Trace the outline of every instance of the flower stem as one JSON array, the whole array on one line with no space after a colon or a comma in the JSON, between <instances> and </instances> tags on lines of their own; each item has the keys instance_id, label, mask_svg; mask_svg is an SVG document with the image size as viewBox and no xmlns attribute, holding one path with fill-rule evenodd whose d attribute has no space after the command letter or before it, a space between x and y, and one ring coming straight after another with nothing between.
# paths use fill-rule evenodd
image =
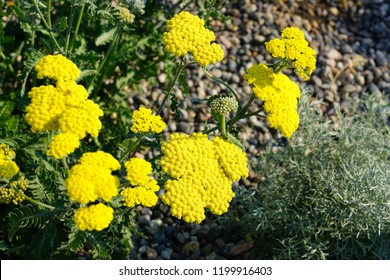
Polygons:
<instances>
[{"instance_id":1,"label":"flower stem","mask_svg":"<svg viewBox=\"0 0 390 280\"><path fill-rule=\"evenodd\" d=\"M63 50L55 38L53 33L51 29L51 27L47 21L43 15L40 9L39 8L36 0L33 0L33 2L34 6L38 13L44 25L49 32L51 38L54 43L60 52L63 53ZM48 19L50 19L50 16L48 16Z\"/></svg>"},{"instance_id":2,"label":"flower stem","mask_svg":"<svg viewBox=\"0 0 390 280\"><path fill-rule=\"evenodd\" d=\"M76 25L72 40L71 41L69 49L70 52L72 52L76 39L77 38L79 29L83 15L85 6L85 4L82 4L81 8Z\"/></svg>"},{"instance_id":3,"label":"flower stem","mask_svg":"<svg viewBox=\"0 0 390 280\"><path fill-rule=\"evenodd\" d=\"M67 172L69 172L69 167L66 161L66 157L63 157L61 160L63 165Z\"/></svg>"},{"instance_id":4,"label":"flower stem","mask_svg":"<svg viewBox=\"0 0 390 280\"><path fill-rule=\"evenodd\" d=\"M223 115L221 117L221 130L222 136L226 138L226 117L227 116Z\"/></svg>"},{"instance_id":5,"label":"flower stem","mask_svg":"<svg viewBox=\"0 0 390 280\"><path fill-rule=\"evenodd\" d=\"M90 81L88 87L88 94L92 90L94 82L99 75L107 60L111 54L114 48L116 47L119 40L120 35L122 31L122 26L119 26L116 30L114 37L109 47L109 48L105 54L103 59L100 63L96 72L92 79Z\"/></svg>"},{"instance_id":6,"label":"flower stem","mask_svg":"<svg viewBox=\"0 0 390 280\"><path fill-rule=\"evenodd\" d=\"M256 115L257 116L261 117L262 118L266 118L266 116L264 115L258 114L264 110L262 109L260 109L254 112L249 113L244 115L242 118L245 118Z\"/></svg>"},{"instance_id":7,"label":"flower stem","mask_svg":"<svg viewBox=\"0 0 390 280\"><path fill-rule=\"evenodd\" d=\"M47 21L49 30L53 29L52 28L51 19L51 0L48 0L47 3Z\"/></svg>"},{"instance_id":8,"label":"flower stem","mask_svg":"<svg viewBox=\"0 0 390 280\"><path fill-rule=\"evenodd\" d=\"M64 49L65 55L66 55L68 51L70 39L71 31L73 23L73 21L75 13L75 4L73 0L72 4L70 14L69 20L67 25L66 40L65 47L65 51Z\"/></svg>"},{"instance_id":9,"label":"flower stem","mask_svg":"<svg viewBox=\"0 0 390 280\"><path fill-rule=\"evenodd\" d=\"M145 136L145 134L141 134L141 135L133 145L132 145L128 148L120 159L121 164L128 156L136 151L139 147L142 140Z\"/></svg>"},{"instance_id":10,"label":"flower stem","mask_svg":"<svg viewBox=\"0 0 390 280\"><path fill-rule=\"evenodd\" d=\"M228 124L230 128L241 119L244 117L249 108L251 104L255 99L255 95L253 94L252 94L247 104L237 113L235 117L228 122Z\"/></svg>"},{"instance_id":11,"label":"flower stem","mask_svg":"<svg viewBox=\"0 0 390 280\"><path fill-rule=\"evenodd\" d=\"M216 0L213 0L212 4L210 6L204 19L206 21L207 21L211 13L211 11L214 6L216 2Z\"/></svg>"},{"instance_id":12,"label":"flower stem","mask_svg":"<svg viewBox=\"0 0 390 280\"><path fill-rule=\"evenodd\" d=\"M31 198L24 194L25 193L21 191L17 188L11 185L10 187L20 195L26 200L41 207L46 208L50 210L54 210L58 208L55 207L50 205L37 201L32 198Z\"/></svg>"},{"instance_id":13,"label":"flower stem","mask_svg":"<svg viewBox=\"0 0 390 280\"><path fill-rule=\"evenodd\" d=\"M168 90L164 92L165 94L165 96L156 114L159 115L160 115L170 95L172 90L176 83L180 75L184 68L191 65L196 64L196 62L192 62L184 64L184 60L185 58L183 57L180 63L179 68L168 88Z\"/></svg>"}]
</instances>

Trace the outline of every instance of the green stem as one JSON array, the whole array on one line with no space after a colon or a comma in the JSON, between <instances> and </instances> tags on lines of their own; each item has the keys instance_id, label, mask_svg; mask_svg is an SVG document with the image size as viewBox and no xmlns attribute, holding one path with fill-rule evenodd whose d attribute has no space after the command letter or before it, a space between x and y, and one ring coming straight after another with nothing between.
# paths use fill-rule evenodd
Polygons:
<instances>
[{"instance_id":1,"label":"green stem","mask_svg":"<svg viewBox=\"0 0 390 280\"><path fill-rule=\"evenodd\" d=\"M145 136L145 134L141 134L141 135L134 144L129 147L128 149L123 155L120 159L121 164L129 155L130 154L134 155L133 154L139 147L142 140Z\"/></svg>"},{"instance_id":2,"label":"green stem","mask_svg":"<svg viewBox=\"0 0 390 280\"><path fill-rule=\"evenodd\" d=\"M183 69L190 65L196 64L196 62L192 62L184 64L184 60L185 58L183 57L180 63L179 69L175 75L174 78L170 84L167 91L163 92L165 93L165 96L156 114L159 115L160 115L171 93L171 92L175 85Z\"/></svg>"},{"instance_id":3,"label":"green stem","mask_svg":"<svg viewBox=\"0 0 390 280\"><path fill-rule=\"evenodd\" d=\"M90 81L88 87L88 94L92 90L93 84L95 80L99 75L107 60L111 54L113 50L116 46L119 40L120 35L122 30L122 26L119 26L116 31L114 37L114 38L109 47L109 48L105 54L103 59L100 63L98 67L97 71L93 77Z\"/></svg>"},{"instance_id":4,"label":"green stem","mask_svg":"<svg viewBox=\"0 0 390 280\"><path fill-rule=\"evenodd\" d=\"M265 117L267 116L258 114L264 110L262 109L260 109L256 111L251 113L246 114L241 118L245 118L256 115L257 116L261 117L262 118L267 118Z\"/></svg>"},{"instance_id":5,"label":"green stem","mask_svg":"<svg viewBox=\"0 0 390 280\"><path fill-rule=\"evenodd\" d=\"M253 94L252 94L248 102L245 106L245 107L240 110L233 119L231 119L228 123L228 124L230 128L237 122L241 119L242 119L244 115L245 115L249 108L251 104L255 99L255 95Z\"/></svg>"},{"instance_id":6,"label":"green stem","mask_svg":"<svg viewBox=\"0 0 390 280\"><path fill-rule=\"evenodd\" d=\"M221 84L227 88L233 95L238 103L239 109L241 109L240 101L237 94L233 88L231 86L221 79L218 78L214 76L210 73L203 67L202 68L202 69L206 75L207 76L209 77L214 81L220 84Z\"/></svg>"},{"instance_id":7,"label":"green stem","mask_svg":"<svg viewBox=\"0 0 390 280\"><path fill-rule=\"evenodd\" d=\"M17 188L11 185L9 186L26 200L32 203L42 207L46 208L50 210L54 210L57 208L55 207L50 205L37 201L32 198L31 198L24 194L25 193L21 191Z\"/></svg>"},{"instance_id":8,"label":"green stem","mask_svg":"<svg viewBox=\"0 0 390 280\"><path fill-rule=\"evenodd\" d=\"M211 13L211 11L214 6L216 2L216 0L213 0L213 1L210 7L209 8L207 13L204 19L206 21L207 21Z\"/></svg>"},{"instance_id":9,"label":"green stem","mask_svg":"<svg viewBox=\"0 0 390 280\"><path fill-rule=\"evenodd\" d=\"M48 0L47 3L47 21L49 30L53 29L52 28L51 17L51 0Z\"/></svg>"},{"instance_id":10,"label":"green stem","mask_svg":"<svg viewBox=\"0 0 390 280\"><path fill-rule=\"evenodd\" d=\"M73 21L75 13L75 5L73 0L72 4L70 14L69 20L67 26L66 39L65 48L64 53L65 51L65 55L67 55L70 39L71 31L73 23Z\"/></svg>"},{"instance_id":11,"label":"green stem","mask_svg":"<svg viewBox=\"0 0 390 280\"><path fill-rule=\"evenodd\" d=\"M72 40L71 41L70 48L69 46L69 51L72 52L76 39L77 38L79 29L83 15L85 6L85 4L82 4L81 8L76 25Z\"/></svg>"},{"instance_id":12,"label":"green stem","mask_svg":"<svg viewBox=\"0 0 390 280\"><path fill-rule=\"evenodd\" d=\"M66 157L63 157L61 160L63 165L67 172L68 174L69 170L69 167L66 161Z\"/></svg>"},{"instance_id":13,"label":"green stem","mask_svg":"<svg viewBox=\"0 0 390 280\"><path fill-rule=\"evenodd\" d=\"M212 132L217 130L218 128L218 126L215 126L215 127L205 130L202 131L203 134L208 134Z\"/></svg>"},{"instance_id":14,"label":"green stem","mask_svg":"<svg viewBox=\"0 0 390 280\"><path fill-rule=\"evenodd\" d=\"M35 0L33 0L34 5L44 25L49 32L51 38L54 43L60 52L63 53L63 51L61 47L58 43L54 36L50 26L46 20L38 6L37 1Z\"/></svg>"},{"instance_id":15,"label":"green stem","mask_svg":"<svg viewBox=\"0 0 390 280\"><path fill-rule=\"evenodd\" d=\"M221 117L221 128L222 136L226 138L226 117L227 116L223 115Z\"/></svg>"}]
</instances>

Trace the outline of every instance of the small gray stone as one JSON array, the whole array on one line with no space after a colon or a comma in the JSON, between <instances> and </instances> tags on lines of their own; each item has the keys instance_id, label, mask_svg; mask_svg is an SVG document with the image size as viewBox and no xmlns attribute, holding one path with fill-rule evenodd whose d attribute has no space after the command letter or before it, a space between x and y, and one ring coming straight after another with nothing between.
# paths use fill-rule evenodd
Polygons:
<instances>
[{"instance_id":1,"label":"small gray stone","mask_svg":"<svg viewBox=\"0 0 390 280\"><path fill-rule=\"evenodd\" d=\"M386 56L385 53L379 50L377 51L376 52L376 58L375 60L378 66L386 66L388 65L388 61Z\"/></svg>"},{"instance_id":2,"label":"small gray stone","mask_svg":"<svg viewBox=\"0 0 390 280\"><path fill-rule=\"evenodd\" d=\"M326 53L327 58L334 60L340 60L342 57L342 55L338 50L334 49L330 49L327 54Z\"/></svg>"},{"instance_id":3,"label":"small gray stone","mask_svg":"<svg viewBox=\"0 0 390 280\"><path fill-rule=\"evenodd\" d=\"M157 253L156 250L155 250L152 248L148 247L146 253L146 259L152 260L156 258L157 257Z\"/></svg>"},{"instance_id":4,"label":"small gray stone","mask_svg":"<svg viewBox=\"0 0 390 280\"><path fill-rule=\"evenodd\" d=\"M164 250L163 250L160 255L161 255L162 258L166 260L170 260L172 256L173 249L169 248L168 248Z\"/></svg>"},{"instance_id":5,"label":"small gray stone","mask_svg":"<svg viewBox=\"0 0 390 280\"><path fill-rule=\"evenodd\" d=\"M152 210L149 208L145 208L147 207L143 208L142 208L141 212L143 216L144 215L152 216L153 214Z\"/></svg>"},{"instance_id":6,"label":"small gray stone","mask_svg":"<svg viewBox=\"0 0 390 280\"><path fill-rule=\"evenodd\" d=\"M179 243L184 244L185 242L189 240L190 236L191 235L187 232L180 232L176 235L176 239Z\"/></svg>"},{"instance_id":7,"label":"small gray stone","mask_svg":"<svg viewBox=\"0 0 390 280\"><path fill-rule=\"evenodd\" d=\"M356 86L352 84L348 84L346 85L342 88L342 92L345 93L351 93L356 91Z\"/></svg>"},{"instance_id":8,"label":"small gray stone","mask_svg":"<svg viewBox=\"0 0 390 280\"><path fill-rule=\"evenodd\" d=\"M142 215L138 217L138 223L141 225L148 225L151 219L149 215Z\"/></svg>"},{"instance_id":9,"label":"small gray stone","mask_svg":"<svg viewBox=\"0 0 390 280\"><path fill-rule=\"evenodd\" d=\"M357 83L362 86L363 85L365 84L365 79L363 75L359 73L355 76L357 77L355 78Z\"/></svg>"}]
</instances>

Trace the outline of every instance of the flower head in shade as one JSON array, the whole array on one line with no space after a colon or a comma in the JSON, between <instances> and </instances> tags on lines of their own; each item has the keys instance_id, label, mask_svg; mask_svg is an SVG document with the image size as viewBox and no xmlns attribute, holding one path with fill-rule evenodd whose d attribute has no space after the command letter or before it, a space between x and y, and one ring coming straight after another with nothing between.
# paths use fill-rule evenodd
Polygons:
<instances>
[{"instance_id":1,"label":"flower head in shade","mask_svg":"<svg viewBox=\"0 0 390 280\"><path fill-rule=\"evenodd\" d=\"M167 51L175 54L178 56L183 56L191 52L195 60L202 66L204 66L215 63L222 60L224 56L224 52L219 44L212 42L215 40L215 36L213 32L204 27L204 21L197 16L191 14L188 12L184 11L177 14L167 22L167 29L168 31L163 34L163 42L165 43Z\"/></svg>"},{"instance_id":2,"label":"flower head in shade","mask_svg":"<svg viewBox=\"0 0 390 280\"><path fill-rule=\"evenodd\" d=\"M171 214L188 222L195 222L199 223L205 219L204 209L206 208L216 215L220 215L226 212L230 202L234 196L232 189L232 182L248 176L247 158L244 152L240 150L237 146L219 137L209 140L207 136L201 133L195 133L190 136L185 134L175 133L170 135L168 142L163 142L162 147L163 157L160 163L163 170L175 179L167 180L164 186L166 192L162 197L162 201L171 207Z\"/></svg>"},{"instance_id":3,"label":"flower head in shade","mask_svg":"<svg viewBox=\"0 0 390 280\"><path fill-rule=\"evenodd\" d=\"M133 23L135 18L135 15L130 12L127 8L121 7L117 7L118 12L119 16L124 23L129 24Z\"/></svg>"},{"instance_id":4,"label":"flower head in shade","mask_svg":"<svg viewBox=\"0 0 390 280\"><path fill-rule=\"evenodd\" d=\"M89 231L95 230L100 231L108 227L112 221L114 217L114 211L112 208L101 203L99 203L94 205L83 207L77 209L74 215L74 220L76 225L80 230L84 231L88 230Z\"/></svg>"},{"instance_id":5,"label":"flower head in shade","mask_svg":"<svg viewBox=\"0 0 390 280\"><path fill-rule=\"evenodd\" d=\"M9 187L1 187L0 190L0 203L3 203L8 204L12 203L15 205L17 205L24 201L24 199L25 199L23 195L27 188L29 183L27 179L23 177L22 177L17 180L18 181L13 181L11 182Z\"/></svg>"},{"instance_id":6,"label":"flower head in shade","mask_svg":"<svg viewBox=\"0 0 390 280\"><path fill-rule=\"evenodd\" d=\"M4 178L8 179L13 177L14 176L19 172L19 168L17 164L13 161L16 155L14 151L6 144L0 144L0 179Z\"/></svg>"},{"instance_id":7,"label":"flower head in shade","mask_svg":"<svg viewBox=\"0 0 390 280\"><path fill-rule=\"evenodd\" d=\"M282 31L282 39L275 38L265 43L266 49L271 53L273 57L284 60L287 62L289 62L291 67L295 68L297 74L307 81L316 67L316 52L308 44L303 32L297 28L293 27L288 27Z\"/></svg>"},{"instance_id":8,"label":"flower head in shade","mask_svg":"<svg viewBox=\"0 0 390 280\"><path fill-rule=\"evenodd\" d=\"M155 133L159 133L163 131L165 129L166 125L162 120L160 116L157 116L153 115L152 110L142 107L134 111L132 116L133 120L133 122L130 128L132 132L137 133L148 133L150 132Z\"/></svg>"},{"instance_id":9,"label":"flower head in shade","mask_svg":"<svg viewBox=\"0 0 390 280\"><path fill-rule=\"evenodd\" d=\"M260 64L250 67L247 71L247 73L244 77L248 83L252 85L254 94L261 100L264 102L264 110L268 113L267 120L272 128L279 129L283 135L289 138L298 127L299 123L299 116L297 112L297 103L300 96L300 91L297 85L285 75L280 73L276 74L269 68L266 65Z\"/></svg>"}]
</instances>

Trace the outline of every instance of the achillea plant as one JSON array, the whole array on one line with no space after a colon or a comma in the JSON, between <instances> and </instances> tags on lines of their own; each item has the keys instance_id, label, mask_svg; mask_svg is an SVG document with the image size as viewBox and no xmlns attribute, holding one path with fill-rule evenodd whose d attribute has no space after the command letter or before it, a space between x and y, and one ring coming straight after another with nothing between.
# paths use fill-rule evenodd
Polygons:
<instances>
[{"instance_id":1,"label":"achillea plant","mask_svg":"<svg viewBox=\"0 0 390 280\"><path fill-rule=\"evenodd\" d=\"M20 1L18 11L25 11L35 16L36 26L28 21L29 17L21 17L22 25L27 33L30 50L23 71L23 82L13 95L10 108L1 112L0 120L7 119L17 126L8 124L0 132L0 200L2 204L1 245L7 256L25 258L127 258L132 248L131 236L136 230L137 207L154 207L159 201L169 206L171 215L188 223L204 223L207 213L220 216L227 213L235 197L233 184L248 176L250 168L244 145L239 137L237 125L240 120L253 116L266 118L270 126L289 139L298 128L297 100L301 97L299 87L281 72L286 68L295 68L298 75L307 79L315 68L315 52L309 48L301 30L291 27L284 30L280 41L270 41L265 47L278 62L251 66L244 77L253 88L249 101L243 105L238 94L224 81L207 72L225 58L217 35L206 24L212 11L217 16L216 0L204 8L205 15L187 11L166 15L165 10L154 3L139 1L116 1L117 7L102 1L72 1L69 8L65 2L55 3L55 14L49 0L44 12L37 1ZM178 105L173 92L186 67L198 67L219 86L225 87L229 93L210 97L201 101L208 105L212 118L208 121L207 128L189 135L169 132L164 113L168 104L174 112ZM157 74L156 61L162 61L171 77L156 108L126 102L129 85L136 87L142 78L153 83ZM154 18L167 18L164 25L154 23ZM250 112L250 106L260 100L257 110ZM148 159L146 150L151 150L155 156ZM99 34L90 33L90 27ZM51 19L56 14L58 20Z\"/></svg>"}]
</instances>

